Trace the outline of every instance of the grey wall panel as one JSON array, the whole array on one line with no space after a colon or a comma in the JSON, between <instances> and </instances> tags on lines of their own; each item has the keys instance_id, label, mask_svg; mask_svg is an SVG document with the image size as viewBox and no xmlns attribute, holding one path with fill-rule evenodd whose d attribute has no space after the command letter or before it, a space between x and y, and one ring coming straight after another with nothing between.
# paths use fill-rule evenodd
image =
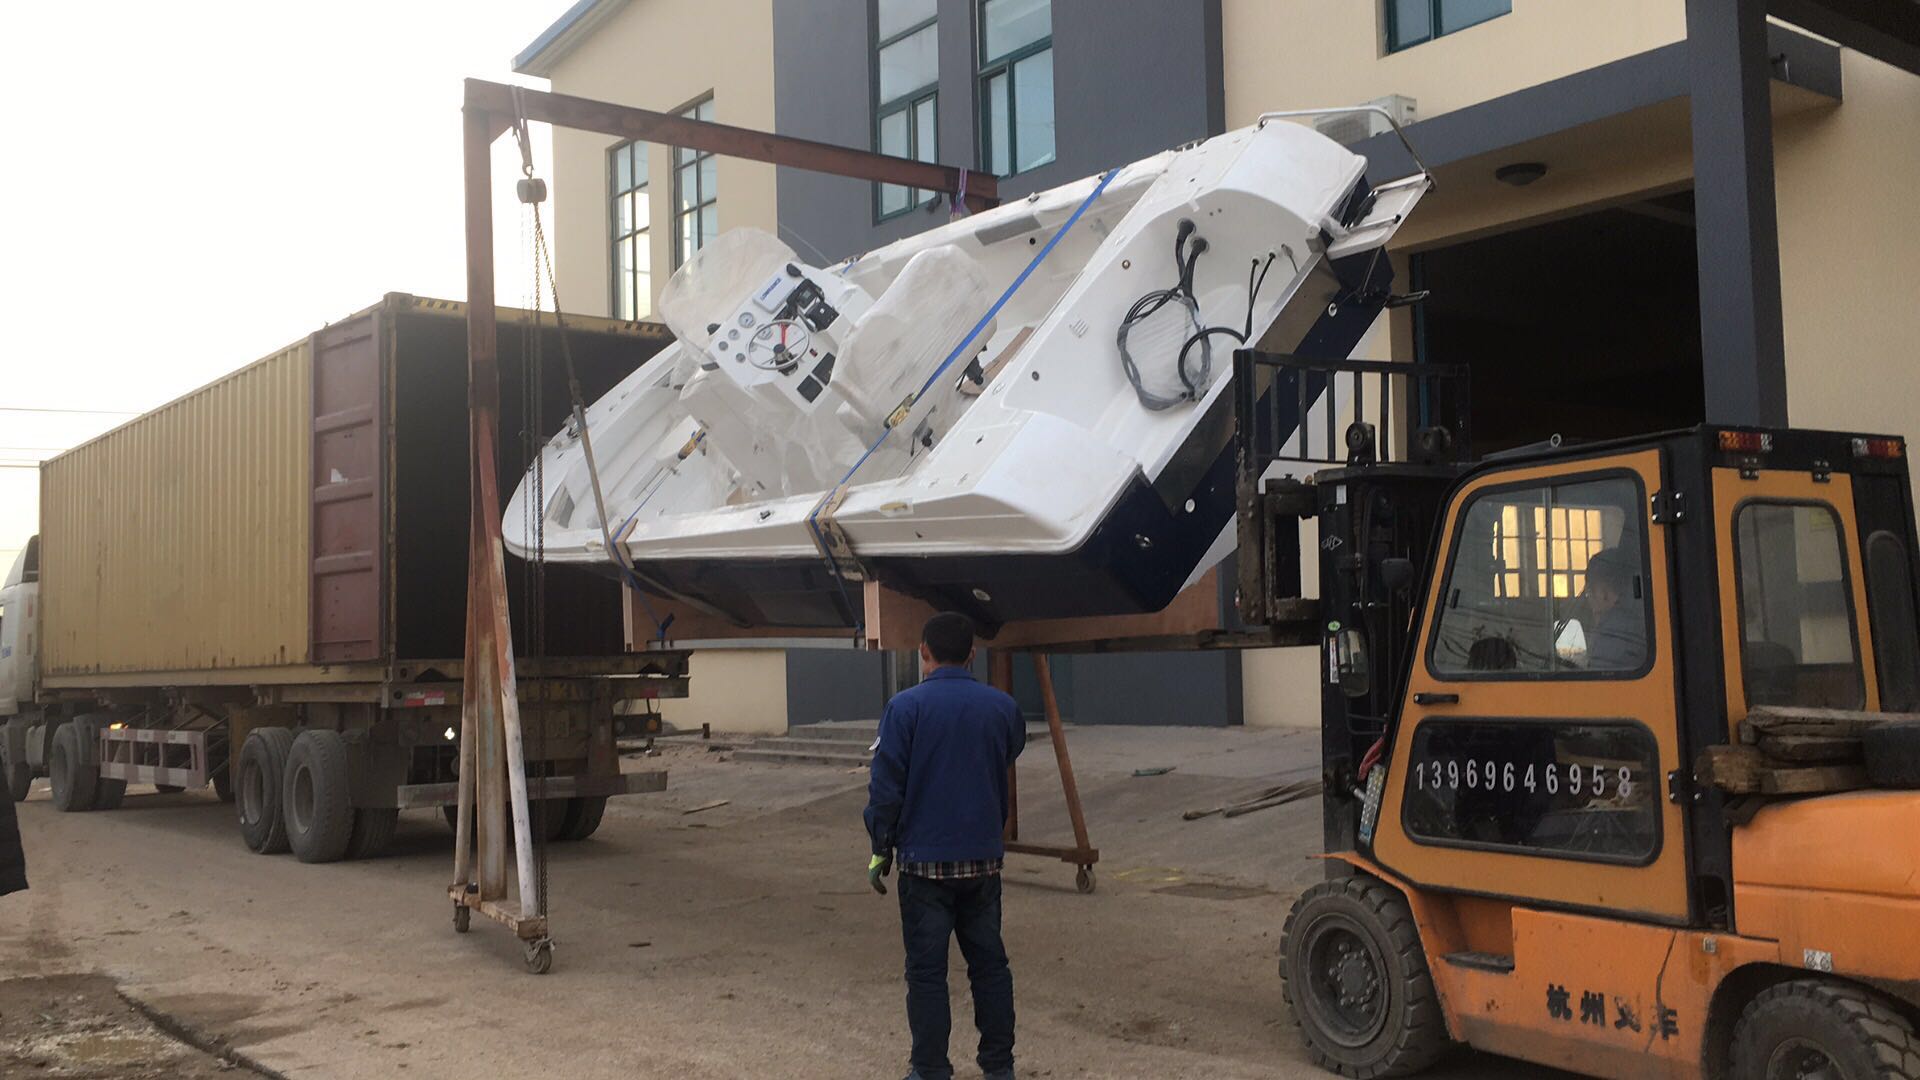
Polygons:
<instances>
[{"instance_id":1,"label":"grey wall panel","mask_svg":"<svg viewBox=\"0 0 1920 1080\"><path fill-rule=\"evenodd\" d=\"M1225 116L1220 63L1219 0L1053 0L1056 161L1002 182L1002 198L1016 198L1218 132ZM870 0L774 0L776 127L781 133L853 146L872 146ZM913 212L876 225L871 184L782 167L777 180L782 237L805 258L830 262L946 222L945 207ZM939 158L945 163L978 166L973 0L940 0Z\"/></svg>"},{"instance_id":2,"label":"grey wall panel","mask_svg":"<svg viewBox=\"0 0 1920 1080\"><path fill-rule=\"evenodd\" d=\"M1219 132L1224 118L1219 0L1053 0L1056 161L1001 183L1003 199L1017 198ZM774 0L776 129L784 134L861 147L873 146L870 0ZM1061 657L1055 669L1064 713L1079 723L1240 723L1239 658L1227 655L1152 654ZM871 184L783 168L777 174L781 237L809 262L831 262L946 222L945 206L915 211L876 225ZM788 663L791 722L877 717L881 704L881 659L836 650L798 650ZM946 163L979 166L973 0L940 0L939 159ZM1024 657L1016 687L1038 713Z\"/></svg>"},{"instance_id":3,"label":"grey wall panel","mask_svg":"<svg viewBox=\"0 0 1920 1080\"><path fill-rule=\"evenodd\" d=\"M884 685L885 654L833 648L795 648L788 651L787 666L788 723L793 725L832 721L870 721L879 719L885 702Z\"/></svg>"}]
</instances>

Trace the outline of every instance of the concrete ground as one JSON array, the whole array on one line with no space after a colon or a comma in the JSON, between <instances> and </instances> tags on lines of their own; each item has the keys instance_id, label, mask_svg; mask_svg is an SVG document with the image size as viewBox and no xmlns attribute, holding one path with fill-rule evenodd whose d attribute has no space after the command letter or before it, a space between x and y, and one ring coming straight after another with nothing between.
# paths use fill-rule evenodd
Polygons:
<instances>
[{"instance_id":1,"label":"concrete ground","mask_svg":"<svg viewBox=\"0 0 1920 1080\"><path fill-rule=\"evenodd\" d=\"M545 978L523 974L517 944L490 924L456 936L443 890L452 865L449 835L437 812L405 814L391 855L324 867L251 854L240 843L230 810L205 793L131 794L121 811L59 815L40 784L19 811L33 888L0 901L0 972L10 977L99 972L159 1018L252 1067L289 1077L847 1078L903 1075L906 1047L896 901L871 894L865 882L864 770L739 764L696 744L668 745L660 759L629 759L628 768L669 767L667 792L616 800L592 841L553 847L550 869L557 965ZM1314 736L1297 732L1081 727L1069 736L1094 841L1102 853L1097 894L1077 895L1070 866L1017 856L1008 867L1004 922L1018 990L1020 1072L1026 1077L1317 1078L1283 1010L1276 966L1279 931L1293 893L1316 878L1317 806L1312 800L1238 817L1181 821L1181 810L1212 806L1314 771ZM1039 739L1021 764L1023 836L1044 841L1069 835L1050 751ZM1462 1054L1435 1076L1557 1076L1509 1062ZM958 1075L972 1075L964 975L954 972ZM1166 775L1134 777L1134 770L1172 766Z\"/></svg>"}]
</instances>

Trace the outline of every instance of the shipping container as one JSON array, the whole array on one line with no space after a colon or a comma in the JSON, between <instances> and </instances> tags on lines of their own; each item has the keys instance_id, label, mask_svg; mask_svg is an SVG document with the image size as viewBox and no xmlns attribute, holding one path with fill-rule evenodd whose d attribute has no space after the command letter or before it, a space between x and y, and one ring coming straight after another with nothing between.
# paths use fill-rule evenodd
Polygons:
<instances>
[{"instance_id":1,"label":"shipping container","mask_svg":"<svg viewBox=\"0 0 1920 1080\"><path fill-rule=\"evenodd\" d=\"M117 806L127 780L174 787L212 782L225 798L240 790L243 834L258 851L291 846L318 861L377 850L398 809L451 803L464 642L470 484L465 304L390 293L378 303L43 464L40 532L0 592L0 639L0 771L16 793L45 772L63 810ZM658 726L648 701L685 694L685 654L627 651L619 584L560 566L546 569L542 656L529 657L528 563L506 560L530 763L557 807L546 827L556 837L591 833L605 796L664 784L664 777L621 778L612 739L622 730ZM516 487L539 438L564 425L570 405L560 332L552 316L500 309L500 489ZM344 747L355 815L348 844L335 835L289 837L276 809L294 739ZM671 340L663 325L568 316L565 337L586 401L596 400Z\"/></svg>"}]
</instances>

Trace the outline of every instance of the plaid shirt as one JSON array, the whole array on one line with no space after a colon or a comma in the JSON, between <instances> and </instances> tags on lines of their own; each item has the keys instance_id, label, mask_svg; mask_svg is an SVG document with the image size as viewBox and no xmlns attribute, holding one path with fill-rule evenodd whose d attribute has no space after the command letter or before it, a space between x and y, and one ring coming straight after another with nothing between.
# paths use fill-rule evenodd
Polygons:
<instances>
[{"instance_id":1,"label":"plaid shirt","mask_svg":"<svg viewBox=\"0 0 1920 1080\"><path fill-rule=\"evenodd\" d=\"M956 862L906 863L901 866L901 873L933 880L954 880L999 875L1003 867L1003 859L986 859Z\"/></svg>"}]
</instances>

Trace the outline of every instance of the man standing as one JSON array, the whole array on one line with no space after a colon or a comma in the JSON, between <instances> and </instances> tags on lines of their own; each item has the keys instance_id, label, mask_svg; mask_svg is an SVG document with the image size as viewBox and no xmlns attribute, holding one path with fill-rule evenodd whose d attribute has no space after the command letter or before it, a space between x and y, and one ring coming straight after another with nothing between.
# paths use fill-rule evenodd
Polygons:
<instances>
[{"instance_id":1,"label":"man standing","mask_svg":"<svg viewBox=\"0 0 1920 1080\"><path fill-rule=\"evenodd\" d=\"M8 792L0 791L0 896L26 889L28 885L25 873L25 861L14 805Z\"/></svg>"},{"instance_id":2,"label":"man standing","mask_svg":"<svg viewBox=\"0 0 1920 1080\"><path fill-rule=\"evenodd\" d=\"M893 697L884 713L871 764L870 799L864 818L872 841L869 882L881 895L897 851L900 864L899 895L906 958L907 1008L912 1040L910 1080L948 1080L954 1073L947 1054L951 1022L947 982L949 939L956 936L967 965L979 1038L977 1061L988 1080L1012 1080L1015 1019L1012 980L1001 935L1001 873L1008 802L1008 770L1025 745L1025 726L1013 698L976 680L969 671L974 652L972 623L962 614L937 613L925 624L920 652L922 683Z\"/></svg>"}]
</instances>

